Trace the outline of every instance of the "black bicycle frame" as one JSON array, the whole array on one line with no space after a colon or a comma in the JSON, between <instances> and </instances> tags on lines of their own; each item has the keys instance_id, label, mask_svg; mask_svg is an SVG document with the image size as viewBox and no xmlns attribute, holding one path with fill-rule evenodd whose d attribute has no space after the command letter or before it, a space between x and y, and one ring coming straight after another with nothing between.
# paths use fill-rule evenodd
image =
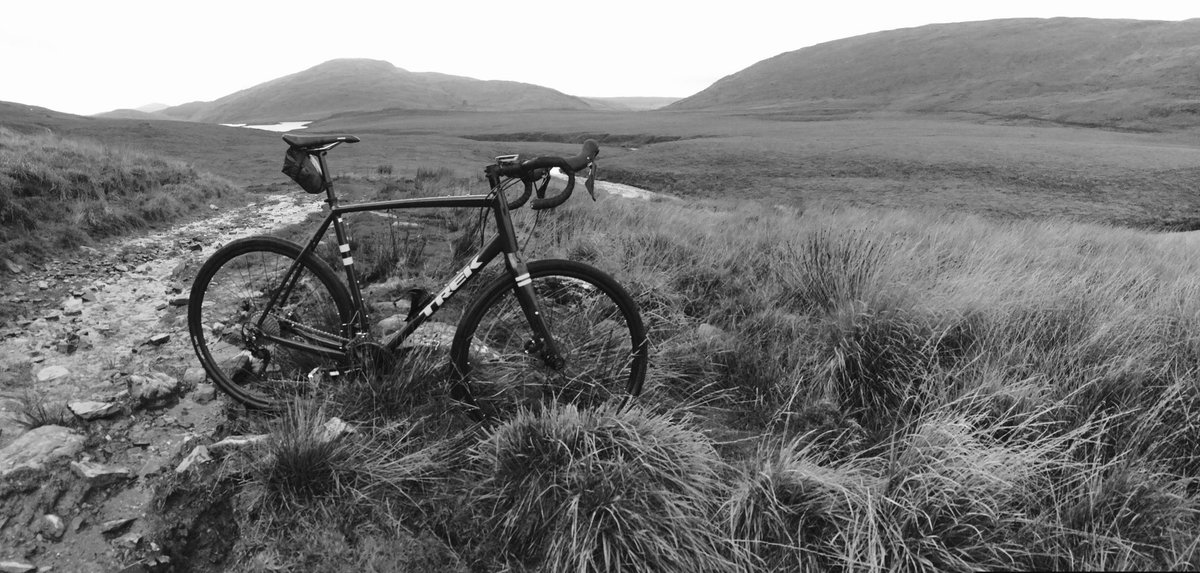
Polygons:
<instances>
[{"instance_id":1,"label":"black bicycle frame","mask_svg":"<svg viewBox=\"0 0 1200 573\"><path fill-rule=\"evenodd\" d=\"M326 174L326 191L330 212L284 276L283 286L274 292L257 325L260 332L270 310L292 290L299 275L300 262L318 247L332 224L355 311L350 324L343 325L353 338L337 348L307 344L262 333L262 337L274 343L300 350L330 356L342 356L348 349L348 343L368 335L370 327L351 252L349 228L341 216L351 213L397 209L446 208L491 208L498 232L445 286L435 297L398 331L384 339L383 345L393 353L406 338L429 318L462 287L472 281L494 258L503 253L508 273L514 280L516 295L532 331L532 342L548 363L553 364L558 360L557 350L539 310L526 264L520 256L517 238L503 189L498 187L487 195L476 195L405 199L362 203L340 206ZM322 173L328 174L324 151L318 154Z\"/></svg>"}]
</instances>

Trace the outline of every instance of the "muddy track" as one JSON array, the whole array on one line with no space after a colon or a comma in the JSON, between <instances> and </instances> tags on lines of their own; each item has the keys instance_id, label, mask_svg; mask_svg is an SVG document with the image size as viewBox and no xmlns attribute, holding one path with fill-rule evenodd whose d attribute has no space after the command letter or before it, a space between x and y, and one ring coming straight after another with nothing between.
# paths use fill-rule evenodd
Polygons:
<instances>
[{"instance_id":1,"label":"muddy track","mask_svg":"<svg viewBox=\"0 0 1200 573\"><path fill-rule=\"evenodd\" d=\"M151 541L149 512L155 478L169 473L194 440L213 436L221 420L221 407L194 356L186 330L186 303L191 277L198 265L218 247L230 240L301 221L322 205L310 197L294 194L267 197L246 207L213 213L211 217L167 230L81 250L73 256L13 274L0 269L0 301L18 306L19 318L0 325L0 564L18 570L25 566L66 571L117 571L131 565L162 565L161 548ZM28 431L19 421L36 405L67 428L59 431L50 426Z\"/></svg>"}]
</instances>

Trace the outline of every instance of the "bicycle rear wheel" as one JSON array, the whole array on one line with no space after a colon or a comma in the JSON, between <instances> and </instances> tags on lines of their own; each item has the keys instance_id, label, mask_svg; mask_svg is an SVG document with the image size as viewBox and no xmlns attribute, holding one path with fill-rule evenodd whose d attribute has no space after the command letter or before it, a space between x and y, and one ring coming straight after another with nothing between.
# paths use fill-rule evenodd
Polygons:
<instances>
[{"instance_id":1,"label":"bicycle rear wheel","mask_svg":"<svg viewBox=\"0 0 1200 573\"><path fill-rule=\"evenodd\" d=\"M573 403L586 408L611 400L624 401L641 393L648 361L647 336L635 302L613 278L590 266L565 259L530 262L528 269L542 316L565 363L557 369L546 363L532 348L533 333L517 299L513 279L506 275L489 284L465 313L456 330L450 357L461 378L465 396L475 418L501 418L519 408L536 408L549 400Z\"/></svg>"},{"instance_id":2,"label":"bicycle rear wheel","mask_svg":"<svg viewBox=\"0 0 1200 573\"><path fill-rule=\"evenodd\" d=\"M308 379L314 369L335 370L346 365L347 359L342 351L348 338L353 309L350 295L329 265L310 254L301 258L302 248L294 243L273 237L251 237L234 241L217 251L199 270L189 297L188 326L193 346L202 365L218 387L240 403L252 408L277 409L293 399L311 393L313 382ZM288 270L298 258L301 264L291 290L268 309L272 296L279 291ZM323 353L298 348L294 345L327 349ZM295 345L269 340L270 336L285 340Z\"/></svg>"}]
</instances>

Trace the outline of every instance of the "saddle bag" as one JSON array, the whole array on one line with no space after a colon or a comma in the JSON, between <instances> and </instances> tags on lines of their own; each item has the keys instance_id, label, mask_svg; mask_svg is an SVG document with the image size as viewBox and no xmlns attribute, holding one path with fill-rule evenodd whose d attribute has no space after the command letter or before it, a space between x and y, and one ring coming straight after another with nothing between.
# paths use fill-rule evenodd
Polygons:
<instances>
[{"instance_id":1,"label":"saddle bag","mask_svg":"<svg viewBox=\"0 0 1200 573\"><path fill-rule=\"evenodd\" d=\"M302 148L290 146L286 153L282 172L298 184L307 192L311 194L321 193L325 190L324 179L318 159L315 155L307 152Z\"/></svg>"}]
</instances>

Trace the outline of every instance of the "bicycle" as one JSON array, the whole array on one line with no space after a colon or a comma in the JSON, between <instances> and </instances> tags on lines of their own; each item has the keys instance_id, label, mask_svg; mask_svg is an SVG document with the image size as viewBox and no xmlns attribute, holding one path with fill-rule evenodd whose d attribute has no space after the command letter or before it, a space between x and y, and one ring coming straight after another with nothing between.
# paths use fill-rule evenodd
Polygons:
<instances>
[{"instance_id":1,"label":"bicycle","mask_svg":"<svg viewBox=\"0 0 1200 573\"><path fill-rule=\"evenodd\" d=\"M636 303L623 287L604 272L581 262L553 259L524 262L510 213L526 204L540 179L531 208L541 211L562 205L573 193L576 172L589 167L586 187L594 200L594 160L600 149L594 140L585 141L581 154L573 158L502 156L484 169L491 189L486 195L409 198L339 205L325 155L340 144L360 141L353 135L288 135L284 172L311 194L325 193L328 212L306 245L267 235L237 239L217 250L199 269L188 298L188 330L197 357L214 383L236 401L252 409L276 409L348 376L387 372L404 341L499 256L505 268L468 303L455 329L449 352L453 370L451 394L476 419L494 418L506 411L550 397L588 406L612 399L627 400L640 394L647 368L648 338ZM342 216L358 212L430 208L477 208L490 212L497 233L434 295L416 296L402 328L382 338L374 335L352 255L350 232ZM315 251L333 226L345 281ZM569 176L563 191L544 197L552 167ZM520 181L524 192L510 202L505 191Z\"/></svg>"}]
</instances>

